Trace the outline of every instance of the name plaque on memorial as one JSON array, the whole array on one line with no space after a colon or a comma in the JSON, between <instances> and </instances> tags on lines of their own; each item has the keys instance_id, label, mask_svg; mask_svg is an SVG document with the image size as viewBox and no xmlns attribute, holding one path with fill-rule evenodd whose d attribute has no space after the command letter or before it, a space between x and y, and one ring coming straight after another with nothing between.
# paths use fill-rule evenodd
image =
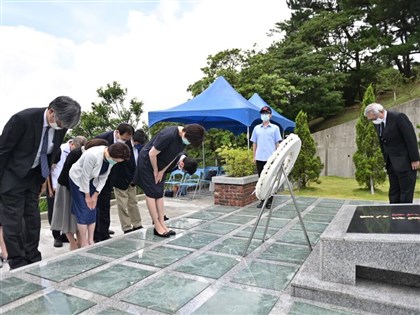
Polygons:
<instances>
[{"instance_id":1,"label":"name plaque on memorial","mask_svg":"<svg viewBox=\"0 0 420 315\"><path fill-rule=\"evenodd\" d=\"M420 205L402 204L403 205L393 204L391 205L357 206L347 231L347 233L376 233L399 234L420 234Z\"/></svg>"}]
</instances>

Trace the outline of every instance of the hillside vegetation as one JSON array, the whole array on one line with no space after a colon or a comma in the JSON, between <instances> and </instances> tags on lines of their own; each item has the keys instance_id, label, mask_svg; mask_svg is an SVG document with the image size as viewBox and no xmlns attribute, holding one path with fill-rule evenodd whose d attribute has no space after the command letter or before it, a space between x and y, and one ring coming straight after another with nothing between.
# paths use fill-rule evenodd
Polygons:
<instances>
[{"instance_id":1,"label":"hillside vegetation","mask_svg":"<svg viewBox=\"0 0 420 315\"><path fill-rule=\"evenodd\" d=\"M376 102L380 103L386 108L391 108L399 105L409 101L413 99L420 98L420 82L417 81L413 83L405 85L400 88L396 90L396 100L394 100L394 94L392 90L377 97ZM311 132L315 132L323 130L334 126L339 125L352 120L357 119L360 112L361 104L357 104L350 107L346 107L342 112L329 119L316 123L317 120L310 122Z\"/></svg>"}]
</instances>

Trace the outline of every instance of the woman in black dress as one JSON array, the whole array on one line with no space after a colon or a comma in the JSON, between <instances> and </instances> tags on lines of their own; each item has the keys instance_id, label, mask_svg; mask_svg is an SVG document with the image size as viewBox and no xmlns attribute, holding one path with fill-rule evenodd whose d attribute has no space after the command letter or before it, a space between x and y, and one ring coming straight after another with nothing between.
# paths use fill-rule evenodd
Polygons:
<instances>
[{"instance_id":1,"label":"woman in black dress","mask_svg":"<svg viewBox=\"0 0 420 315\"><path fill-rule=\"evenodd\" d=\"M204 128L196 123L183 126L174 126L168 127L159 132L154 138L143 147L139 154L136 172L134 178L134 182L143 189L146 196L146 202L151 218L155 225L154 234L163 237L168 237L175 234L175 232L167 228L164 222L164 175L170 165L174 162L178 155L184 150L185 146L190 144L195 147L199 146L203 142L204 136Z\"/></svg>"}]
</instances>

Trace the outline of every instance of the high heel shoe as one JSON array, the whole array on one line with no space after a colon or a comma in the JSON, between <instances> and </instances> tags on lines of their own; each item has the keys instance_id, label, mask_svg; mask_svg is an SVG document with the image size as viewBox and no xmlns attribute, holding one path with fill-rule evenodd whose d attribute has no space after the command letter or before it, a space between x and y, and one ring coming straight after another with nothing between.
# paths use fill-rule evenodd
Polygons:
<instances>
[{"instance_id":1,"label":"high heel shoe","mask_svg":"<svg viewBox=\"0 0 420 315\"><path fill-rule=\"evenodd\" d=\"M169 230L167 233L170 235L176 235L176 232L173 230Z\"/></svg>"},{"instance_id":2,"label":"high heel shoe","mask_svg":"<svg viewBox=\"0 0 420 315\"><path fill-rule=\"evenodd\" d=\"M158 233L158 232L155 228L154 230L154 235L161 237L168 238L170 237L170 234L167 232L161 233L163 234Z\"/></svg>"}]
</instances>

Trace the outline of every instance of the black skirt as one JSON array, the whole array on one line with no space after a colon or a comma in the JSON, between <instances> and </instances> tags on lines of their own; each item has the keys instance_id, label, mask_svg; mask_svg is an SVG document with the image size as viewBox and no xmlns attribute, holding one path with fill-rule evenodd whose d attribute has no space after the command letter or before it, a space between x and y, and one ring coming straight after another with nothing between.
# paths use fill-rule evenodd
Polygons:
<instances>
[{"instance_id":1,"label":"black skirt","mask_svg":"<svg viewBox=\"0 0 420 315\"><path fill-rule=\"evenodd\" d=\"M134 183L141 187L147 197L156 199L163 198L164 192L164 177L160 183L156 184L155 181L153 170L148 153L148 151L144 151L142 150L138 157L138 161L136 171L134 178Z\"/></svg>"}]
</instances>

